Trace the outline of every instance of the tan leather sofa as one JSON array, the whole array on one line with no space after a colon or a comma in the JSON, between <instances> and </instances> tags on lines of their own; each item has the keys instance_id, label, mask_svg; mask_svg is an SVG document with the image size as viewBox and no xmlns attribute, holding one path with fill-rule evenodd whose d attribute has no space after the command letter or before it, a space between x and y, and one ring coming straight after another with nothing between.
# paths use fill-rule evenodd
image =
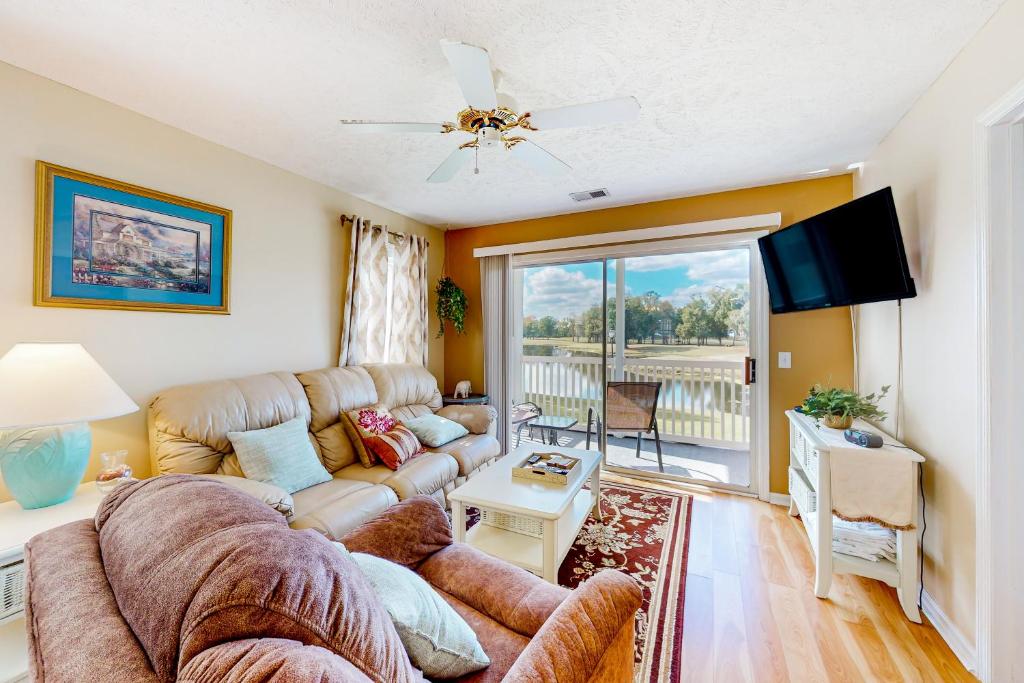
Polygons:
<instances>
[{"instance_id":1,"label":"tan leather sofa","mask_svg":"<svg viewBox=\"0 0 1024 683\"><path fill-rule=\"evenodd\" d=\"M445 494L497 458L500 448L496 439L493 409L486 406L441 408L441 399L435 378L421 366L402 364L329 368L294 374L281 372L175 387L159 393L149 405L150 450L154 474L182 473L212 475L262 499L286 515L293 528L314 528L337 538L401 500L417 495L428 495L447 506ZM343 412L381 404L401 420L434 411L465 425L471 434L412 459L395 472L382 465L363 467L340 419ZM334 479L288 495L278 488L245 479L226 433L271 427L301 415L309 426L309 437L318 456Z\"/></svg>"}]
</instances>

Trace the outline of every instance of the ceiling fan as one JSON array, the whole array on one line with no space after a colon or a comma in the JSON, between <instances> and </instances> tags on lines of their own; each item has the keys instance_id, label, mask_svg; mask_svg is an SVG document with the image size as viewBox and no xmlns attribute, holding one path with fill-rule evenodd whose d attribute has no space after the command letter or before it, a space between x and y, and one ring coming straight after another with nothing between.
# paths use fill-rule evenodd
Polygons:
<instances>
[{"instance_id":1,"label":"ceiling fan","mask_svg":"<svg viewBox=\"0 0 1024 683\"><path fill-rule=\"evenodd\" d=\"M512 99L496 93L489 55L485 49L456 41L441 40L441 49L449 62L468 106L457 113L455 123L380 122L360 120L344 120L340 121L351 129L366 132L413 132L446 134L458 131L474 134L474 138L458 146L431 174L426 181L435 183L448 182L481 148L494 148L503 145L511 153L540 172L553 175L571 171L569 165L524 137L515 134L516 130L533 131L580 126L594 126L635 120L641 108L635 97L625 97L519 114Z\"/></svg>"}]
</instances>

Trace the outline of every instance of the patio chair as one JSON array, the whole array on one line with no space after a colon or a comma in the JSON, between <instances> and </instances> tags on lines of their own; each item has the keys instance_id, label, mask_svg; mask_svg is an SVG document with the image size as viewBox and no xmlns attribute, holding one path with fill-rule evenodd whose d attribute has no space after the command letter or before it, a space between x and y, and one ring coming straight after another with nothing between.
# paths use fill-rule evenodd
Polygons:
<instances>
[{"instance_id":1,"label":"patio chair","mask_svg":"<svg viewBox=\"0 0 1024 683\"><path fill-rule=\"evenodd\" d=\"M637 436L636 457L640 459L642 434L653 432L656 448L659 471L664 472L661 446L656 413L661 386L661 382L608 382L606 392L607 430L635 432ZM588 412L586 447L590 449L591 424L596 422L596 432L599 445L601 445L602 433L601 419L591 407Z\"/></svg>"},{"instance_id":2,"label":"patio chair","mask_svg":"<svg viewBox=\"0 0 1024 683\"><path fill-rule=\"evenodd\" d=\"M516 429L516 442L515 446L518 447L521 441L521 432L524 427L528 427L531 420L543 415L543 409L534 402L526 401L513 405L510 420L510 424ZM530 427L530 436L533 437L532 427Z\"/></svg>"}]
</instances>

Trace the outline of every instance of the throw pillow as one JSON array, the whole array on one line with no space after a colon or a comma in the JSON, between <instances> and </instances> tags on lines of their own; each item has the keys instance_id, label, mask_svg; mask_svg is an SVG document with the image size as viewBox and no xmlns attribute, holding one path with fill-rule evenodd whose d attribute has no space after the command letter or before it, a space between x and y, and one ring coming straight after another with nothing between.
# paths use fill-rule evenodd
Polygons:
<instances>
[{"instance_id":1,"label":"throw pillow","mask_svg":"<svg viewBox=\"0 0 1024 683\"><path fill-rule=\"evenodd\" d=\"M427 414L403 422L417 437L422 443L430 447L438 447L470 433L466 427L454 421L435 414Z\"/></svg>"},{"instance_id":2,"label":"throw pillow","mask_svg":"<svg viewBox=\"0 0 1024 683\"><path fill-rule=\"evenodd\" d=\"M489 666L490 661L470 626L455 611L426 581L410 569L384 559L364 553L349 553L343 544L335 542L336 547L354 561L368 580L390 616L411 661L429 679L458 678Z\"/></svg>"},{"instance_id":3,"label":"throw pillow","mask_svg":"<svg viewBox=\"0 0 1024 683\"><path fill-rule=\"evenodd\" d=\"M246 478L278 486L289 494L333 479L317 457L309 438L304 417L298 417L270 428L240 432L228 432L227 436L234 449L241 468Z\"/></svg>"},{"instance_id":4,"label":"throw pillow","mask_svg":"<svg viewBox=\"0 0 1024 683\"><path fill-rule=\"evenodd\" d=\"M375 463L375 458L372 452L367 449L363 442L365 435L388 432L397 422L388 411L379 406L372 406L342 413L342 424L362 464L366 467L372 467Z\"/></svg>"},{"instance_id":5,"label":"throw pillow","mask_svg":"<svg viewBox=\"0 0 1024 683\"><path fill-rule=\"evenodd\" d=\"M356 435L358 441L369 457L380 462L392 470L396 470L405 462L424 451L422 444L413 432L384 411L372 407L346 413L346 420Z\"/></svg>"}]
</instances>

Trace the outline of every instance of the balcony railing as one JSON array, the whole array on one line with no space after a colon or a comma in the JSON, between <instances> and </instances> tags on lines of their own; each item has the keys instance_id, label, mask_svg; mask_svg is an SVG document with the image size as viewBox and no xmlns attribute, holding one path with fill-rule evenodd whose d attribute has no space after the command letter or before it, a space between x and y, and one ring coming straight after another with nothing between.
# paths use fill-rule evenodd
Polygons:
<instances>
[{"instance_id":1,"label":"balcony railing","mask_svg":"<svg viewBox=\"0 0 1024 683\"><path fill-rule=\"evenodd\" d=\"M742 361L710 360L624 359L624 381L656 381L662 384L658 409L658 425L661 436L667 440L731 448L748 448L750 424L749 407L749 387L744 384L744 365ZM577 418L580 429L585 429L588 409L600 410L601 386L601 358L584 357L523 356L522 392L524 399L539 404L547 415L562 415Z\"/></svg>"}]
</instances>

